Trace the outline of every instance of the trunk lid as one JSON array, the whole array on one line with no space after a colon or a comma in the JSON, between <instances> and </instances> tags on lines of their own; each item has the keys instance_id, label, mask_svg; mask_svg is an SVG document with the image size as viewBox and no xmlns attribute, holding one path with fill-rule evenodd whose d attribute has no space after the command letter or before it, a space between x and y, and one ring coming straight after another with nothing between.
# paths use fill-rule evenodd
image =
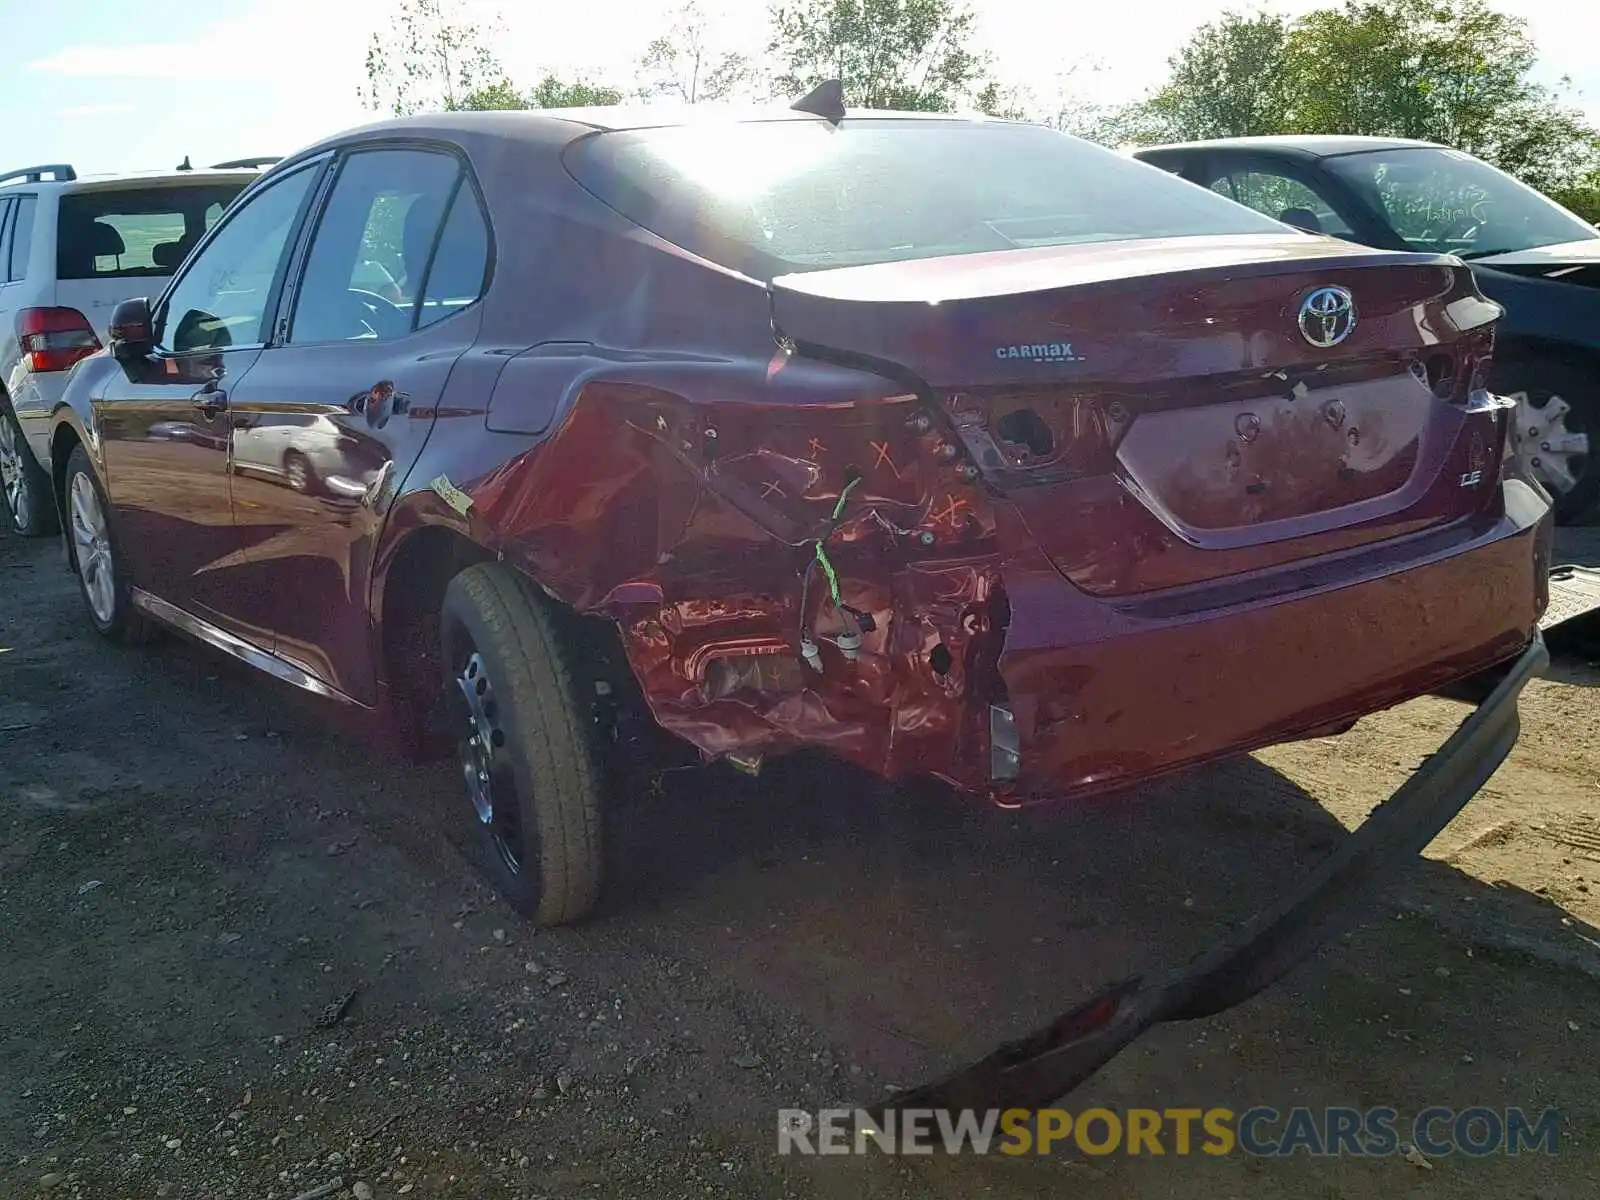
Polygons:
<instances>
[{"instance_id":1,"label":"trunk lid","mask_svg":"<svg viewBox=\"0 0 1600 1200\"><path fill-rule=\"evenodd\" d=\"M1116 593L1198 582L1412 531L1463 515L1482 502L1485 489L1441 485L1466 429L1466 398L1487 359L1489 331L1501 310L1480 295L1466 266L1447 256L1382 252L1321 237L1270 234L1089 244L915 261L784 276L771 284L775 329L807 352L873 364L929 397L990 490L1014 505L1040 546L1070 578L1090 591ZM1499 464L1499 448L1482 446L1478 457Z\"/></svg>"}]
</instances>

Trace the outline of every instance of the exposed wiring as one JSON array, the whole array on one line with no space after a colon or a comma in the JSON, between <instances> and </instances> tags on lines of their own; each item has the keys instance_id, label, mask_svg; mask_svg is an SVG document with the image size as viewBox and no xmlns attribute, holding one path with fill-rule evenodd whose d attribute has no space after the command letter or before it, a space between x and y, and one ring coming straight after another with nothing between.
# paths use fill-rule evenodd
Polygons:
<instances>
[{"instance_id":1,"label":"exposed wiring","mask_svg":"<svg viewBox=\"0 0 1600 1200\"><path fill-rule=\"evenodd\" d=\"M829 581L831 597L836 607L843 607L837 573L828 556L825 547L825 542L835 531L843 515L850 494L861 481L862 476L858 475L849 480L841 492L832 515L828 531L816 540L814 556L817 563L821 565Z\"/></svg>"},{"instance_id":2,"label":"exposed wiring","mask_svg":"<svg viewBox=\"0 0 1600 1200\"><path fill-rule=\"evenodd\" d=\"M858 645L861 632L860 624L851 610L843 603L838 575L825 548L825 543L837 529L845 511L850 495L863 479L859 474L849 480L841 491L832 514L828 530L815 540L812 560L808 563L803 577L800 612L801 624L800 633L802 646L811 645L809 614L809 586L813 569L820 565L828 581L830 597L836 609L844 619Z\"/></svg>"},{"instance_id":3,"label":"exposed wiring","mask_svg":"<svg viewBox=\"0 0 1600 1200\"><path fill-rule=\"evenodd\" d=\"M854 489L861 481L863 477L858 474L849 480L842 490L837 502L831 519L834 526L836 526L843 514L849 496ZM831 528L828 536L831 536L832 530Z\"/></svg>"}]
</instances>

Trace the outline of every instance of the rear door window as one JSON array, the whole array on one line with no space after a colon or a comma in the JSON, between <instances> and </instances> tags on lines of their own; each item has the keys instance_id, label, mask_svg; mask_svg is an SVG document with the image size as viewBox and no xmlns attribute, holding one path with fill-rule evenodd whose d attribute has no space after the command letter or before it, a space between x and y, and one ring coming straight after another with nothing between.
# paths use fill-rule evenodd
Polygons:
<instances>
[{"instance_id":1,"label":"rear door window","mask_svg":"<svg viewBox=\"0 0 1600 1200\"><path fill-rule=\"evenodd\" d=\"M473 188L464 183L457 191L426 278L418 314L418 328L428 326L475 302L482 294L488 262L488 228Z\"/></svg>"},{"instance_id":2,"label":"rear door window","mask_svg":"<svg viewBox=\"0 0 1600 1200\"><path fill-rule=\"evenodd\" d=\"M9 254L0 254L0 266L8 265L6 278L11 281L23 280L26 275L32 244L37 196L22 196L15 199L8 238L10 243Z\"/></svg>"},{"instance_id":3,"label":"rear door window","mask_svg":"<svg viewBox=\"0 0 1600 1200\"><path fill-rule=\"evenodd\" d=\"M1213 181L1210 186L1213 190L1272 218L1305 230L1348 239L1354 238L1353 231L1328 200L1303 181L1285 172L1264 168L1233 170Z\"/></svg>"},{"instance_id":4,"label":"rear door window","mask_svg":"<svg viewBox=\"0 0 1600 1200\"><path fill-rule=\"evenodd\" d=\"M288 340L292 344L353 340L383 340L403 336L415 328L433 256L445 253L440 232L463 177L460 162L450 154L435 151L387 149L356 152L345 161L317 227L297 294ZM469 302L481 289L483 270L481 257L474 278L465 285L440 277L448 291L470 286ZM436 300L429 313L443 316L444 306ZM459 259L460 250L451 249L452 259Z\"/></svg>"},{"instance_id":5,"label":"rear door window","mask_svg":"<svg viewBox=\"0 0 1600 1200\"><path fill-rule=\"evenodd\" d=\"M221 184L132 188L66 193L59 201L57 249L57 274L63 280L130 278L170 275L248 181Z\"/></svg>"}]
</instances>

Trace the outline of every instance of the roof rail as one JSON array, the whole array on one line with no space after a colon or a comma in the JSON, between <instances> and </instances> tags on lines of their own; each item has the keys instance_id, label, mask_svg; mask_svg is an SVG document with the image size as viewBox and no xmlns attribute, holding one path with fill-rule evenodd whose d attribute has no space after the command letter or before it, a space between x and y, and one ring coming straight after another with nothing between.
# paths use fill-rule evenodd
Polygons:
<instances>
[{"instance_id":1,"label":"roof rail","mask_svg":"<svg viewBox=\"0 0 1600 1200\"><path fill-rule=\"evenodd\" d=\"M19 179L27 183L41 182L46 174L50 175L52 181L72 181L77 179L77 173L70 164L46 164L24 168L0 175L0 184Z\"/></svg>"},{"instance_id":2,"label":"roof rail","mask_svg":"<svg viewBox=\"0 0 1600 1200\"><path fill-rule=\"evenodd\" d=\"M213 164L211 169L216 170L239 169L258 169L272 165L282 161L281 155L273 157L244 158Z\"/></svg>"}]
</instances>

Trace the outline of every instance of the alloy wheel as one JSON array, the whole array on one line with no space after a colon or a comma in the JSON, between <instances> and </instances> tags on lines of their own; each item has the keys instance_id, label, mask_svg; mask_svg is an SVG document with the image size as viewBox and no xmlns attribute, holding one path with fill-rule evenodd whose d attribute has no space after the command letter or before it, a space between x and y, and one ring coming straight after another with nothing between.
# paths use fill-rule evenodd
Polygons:
<instances>
[{"instance_id":1,"label":"alloy wheel","mask_svg":"<svg viewBox=\"0 0 1600 1200\"><path fill-rule=\"evenodd\" d=\"M69 496L71 533L84 592L94 616L102 625L109 625L115 612L116 578L108 527L98 495L89 477L81 472L73 477Z\"/></svg>"},{"instance_id":2,"label":"alloy wheel","mask_svg":"<svg viewBox=\"0 0 1600 1200\"><path fill-rule=\"evenodd\" d=\"M0 481L3 485L5 499L17 528L21 529L27 527L31 514L29 510L30 500L22 455L27 452L17 436L13 422L8 414L0 411Z\"/></svg>"},{"instance_id":3,"label":"alloy wheel","mask_svg":"<svg viewBox=\"0 0 1600 1200\"><path fill-rule=\"evenodd\" d=\"M464 718L459 732L458 751L464 785L479 822L485 828L504 867L514 876L523 870L521 826L522 809L514 773L506 749L506 735L500 724L501 713L483 656L474 648L469 646L454 680L464 703Z\"/></svg>"}]
</instances>

